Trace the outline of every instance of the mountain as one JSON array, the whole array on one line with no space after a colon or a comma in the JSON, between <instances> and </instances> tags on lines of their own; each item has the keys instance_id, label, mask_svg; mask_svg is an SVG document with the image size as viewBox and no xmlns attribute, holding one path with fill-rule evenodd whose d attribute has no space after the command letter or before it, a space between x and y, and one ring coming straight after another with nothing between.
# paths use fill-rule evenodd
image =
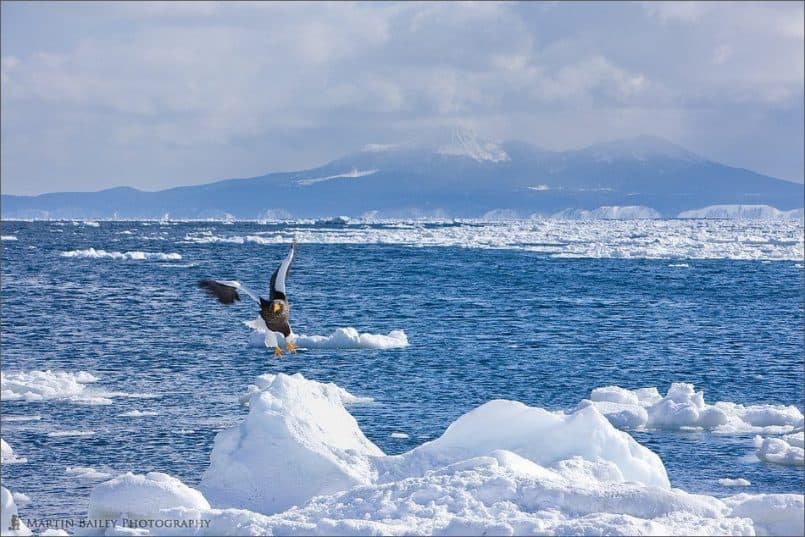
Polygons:
<instances>
[{"instance_id":1,"label":"mountain","mask_svg":"<svg viewBox=\"0 0 805 537\"><path fill-rule=\"evenodd\" d=\"M497 211L512 215L553 214L562 211L593 211L602 207L642 207L641 214L670 216L711 205L769 205L785 211L803 207L804 186L710 161L660 138L643 136L594 145L580 150L558 152L545 150L523 142L492 143L463 132L457 132L449 143L432 147L409 145L372 145L319 167L295 172L274 173L247 179L231 179L195 186L184 186L150 193L125 186L96 192L53 193L36 196L2 195L2 218L137 218L157 218L167 213L175 218L218 218L230 215L237 218L351 216L370 214L380 217L440 216L474 217Z\"/></svg>"}]
</instances>

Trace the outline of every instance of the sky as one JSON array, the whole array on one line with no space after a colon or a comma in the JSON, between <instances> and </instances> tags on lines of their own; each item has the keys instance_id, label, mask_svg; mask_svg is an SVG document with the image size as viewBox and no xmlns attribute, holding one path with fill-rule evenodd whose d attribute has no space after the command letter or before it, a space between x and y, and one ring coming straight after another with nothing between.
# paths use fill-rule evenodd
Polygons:
<instances>
[{"instance_id":1,"label":"sky","mask_svg":"<svg viewBox=\"0 0 805 537\"><path fill-rule=\"evenodd\" d=\"M1 187L5 194L36 194L53 191L87 191L126 185L148 190L313 167L372 144L442 141L454 128L469 129L489 141L522 140L553 150L575 149L599 142L645 134L660 136L710 159L801 183L804 175L803 92L803 3L655 3L359 3L11 2L0 3L2 78L0 103Z\"/></svg>"}]
</instances>

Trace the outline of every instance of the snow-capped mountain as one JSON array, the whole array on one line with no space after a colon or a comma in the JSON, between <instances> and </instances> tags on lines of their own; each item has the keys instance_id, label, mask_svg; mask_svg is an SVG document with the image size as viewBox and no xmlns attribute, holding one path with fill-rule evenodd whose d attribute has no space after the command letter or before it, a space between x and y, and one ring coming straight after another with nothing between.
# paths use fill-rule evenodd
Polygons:
<instances>
[{"instance_id":1,"label":"snow-capped mountain","mask_svg":"<svg viewBox=\"0 0 805 537\"><path fill-rule=\"evenodd\" d=\"M176 218L202 218L217 217L258 218L269 213L293 217L318 217L334 215L392 217L442 216L479 217L485 214L530 215L578 214L593 217L599 213L614 217L636 214L634 209L617 211L618 207L638 208L641 217L663 216L667 217L713 205L768 205L785 212L803 207L804 186L710 161L663 139L646 136L598 144L579 150L555 152L517 141L499 143L482 140L467 131L456 131L449 143L429 146L410 144L369 144L361 150L315 168L150 192L124 187L89 193L55 193L36 196L2 195L2 217L104 218L113 216L158 218L167 213Z\"/></svg>"}]
</instances>

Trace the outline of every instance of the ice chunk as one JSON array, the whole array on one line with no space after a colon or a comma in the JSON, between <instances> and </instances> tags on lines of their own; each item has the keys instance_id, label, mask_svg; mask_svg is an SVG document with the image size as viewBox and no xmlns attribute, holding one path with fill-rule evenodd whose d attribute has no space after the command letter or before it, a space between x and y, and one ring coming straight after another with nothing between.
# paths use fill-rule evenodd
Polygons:
<instances>
[{"instance_id":1,"label":"ice chunk","mask_svg":"<svg viewBox=\"0 0 805 537\"><path fill-rule=\"evenodd\" d=\"M169 260L181 260L182 256L177 253L150 252L136 251L121 252L113 251L97 250L93 248L88 249L65 251L61 253L61 257L76 258L90 258L97 259L104 258L121 260L125 259L130 260L142 260L155 259L164 261Z\"/></svg>"},{"instance_id":2,"label":"ice chunk","mask_svg":"<svg viewBox=\"0 0 805 537\"><path fill-rule=\"evenodd\" d=\"M65 473L68 475L74 476L80 479L89 480L100 480L112 477L111 473L100 471L90 467L68 467L65 468Z\"/></svg>"},{"instance_id":3,"label":"ice chunk","mask_svg":"<svg viewBox=\"0 0 805 537\"><path fill-rule=\"evenodd\" d=\"M805 518L804 497L800 494L766 494L752 495L744 493L724 499L725 503L731 508L730 516L737 517L745 517L752 520L757 535L805 535Z\"/></svg>"},{"instance_id":4,"label":"ice chunk","mask_svg":"<svg viewBox=\"0 0 805 537\"><path fill-rule=\"evenodd\" d=\"M253 394L249 401L249 413L241 425L225 430L217 435L211 456L211 464L202 477L201 489L216 506L245 508L265 513L274 513L302 503L315 495L332 493L372 482L376 475L368 458L383 455L382 451L364 436L353 417L343 408L343 393L327 385L308 380L299 374L291 376L280 374L260 381L265 387Z\"/></svg>"},{"instance_id":5,"label":"ice chunk","mask_svg":"<svg viewBox=\"0 0 805 537\"><path fill-rule=\"evenodd\" d=\"M150 397L150 394L130 394L119 392L109 392L89 385L96 383L99 379L90 373L83 371L75 373L47 370L43 371L15 372L10 373L0 372L0 393L3 400L8 401L22 400L27 401L62 400L80 404L101 405L112 404L112 397Z\"/></svg>"},{"instance_id":6,"label":"ice chunk","mask_svg":"<svg viewBox=\"0 0 805 537\"><path fill-rule=\"evenodd\" d=\"M18 516L18 511L11 492L7 488L0 486L0 530L4 536L28 536L32 533Z\"/></svg>"},{"instance_id":7,"label":"ice chunk","mask_svg":"<svg viewBox=\"0 0 805 537\"><path fill-rule=\"evenodd\" d=\"M742 478L738 478L734 479L730 478L722 478L718 480L719 484L726 487L746 487L751 485L751 482L749 480Z\"/></svg>"},{"instance_id":8,"label":"ice chunk","mask_svg":"<svg viewBox=\"0 0 805 537\"><path fill-rule=\"evenodd\" d=\"M756 436L754 440L755 447L757 448L756 454L759 459L763 461L782 465L797 466L801 466L805 465L805 452L803 438L803 432L799 432L776 438Z\"/></svg>"},{"instance_id":9,"label":"ice chunk","mask_svg":"<svg viewBox=\"0 0 805 537\"><path fill-rule=\"evenodd\" d=\"M4 439L0 438L0 463L5 464L19 464L26 463L28 459L17 456L12 448Z\"/></svg>"},{"instance_id":10,"label":"ice chunk","mask_svg":"<svg viewBox=\"0 0 805 537\"><path fill-rule=\"evenodd\" d=\"M393 330L388 335L367 333L360 333L352 327L338 328L329 336L313 335L312 336L292 334L289 339L299 347L309 349L313 348L336 349L384 349L403 348L409 345L407 336L403 330ZM250 344L257 346L264 345L269 348L278 347L285 348L285 337L280 333L268 331L263 320L259 317L254 320L243 322L255 331L251 335Z\"/></svg>"}]
</instances>

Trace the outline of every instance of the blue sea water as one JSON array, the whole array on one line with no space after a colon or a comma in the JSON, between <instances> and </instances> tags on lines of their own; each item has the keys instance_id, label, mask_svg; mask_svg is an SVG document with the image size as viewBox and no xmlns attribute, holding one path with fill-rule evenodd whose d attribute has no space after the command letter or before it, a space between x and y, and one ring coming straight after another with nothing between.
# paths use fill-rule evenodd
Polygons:
<instances>
[{"instance_id":1,"label":"blue sea water","mask_svg":"<svg viewBox=\"0 0 805 537\"><path fill-rule=\"evenodd\" d=\"M256 317L256 308L248 299L230 308L216 303L195 287L201 277L236 278L264 293L271 273L287 251L287 243L195 243L184 239L192 233L240 236L272 230L292 235L300 226L254 224L103 222L99 227L47 222L4 222L2 232L19 240L2 242L2 371L9 372L39 370L89 371L99 378L95 388L153 398L114 397L112 405L85 405L56 400L33 402L2 400L2 416L40 415L40 421L2 421L2 436L28 463L3 466L3 485L31 496L31 504L20 509L23 518L79 518L85 514L93 482L65 474L68 465L111 471L163 471L196 486L207 466L215 433L238 422L246 411L237 400L257 375L268 372L303 373L306 377L335 383L356 395L372 397L374 402L349 407L367 436L388 453L399 453L438 436L461 414L490 399L505 398L551 409L573 409L595 386L617 385L630 388L657 386L663 395L671 382L690 382L703 391L707 402L766 403L803 406L803 302L805 286L801 261L624 259L566 259L524 250L409 246L389 244L301 244L288 282L294 332L325 335L347 325L376 335L400 328L408 335L410 347L387 350L314 350L276 360L268 349L249 345L249 330L241 322ZM720 496L746 492L804 492L804 469L761 463L753 456L752 434L719 435L706 432L648 431L630 433L662 458L674 487ZM181 260L62 257L62 252L93 247L116 252L139 251L181 254ZM724 488L717 481L725 477L751 480L746 489ZM51 437L47 433L68 430L95 431L90 437ZM117 416L132 409L158 413L138 418ZM391 432L405 432L409 438L392 438Z\"/></svg>"}]
</instances>

